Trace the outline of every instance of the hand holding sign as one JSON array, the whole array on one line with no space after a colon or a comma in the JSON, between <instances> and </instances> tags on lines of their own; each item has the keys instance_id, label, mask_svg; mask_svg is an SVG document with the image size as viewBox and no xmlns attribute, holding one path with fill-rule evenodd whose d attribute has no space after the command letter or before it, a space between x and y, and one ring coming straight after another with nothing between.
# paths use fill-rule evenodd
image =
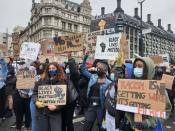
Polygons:
<instances>
[{"instance_id":1,"label":"hand holding sign","mask_svg":"<svg viewBox=\"0 0 175 131\"><path fill-rule=\"evenodd\" d=\"M48 108L51 112L52 111L56 110L58 108L54 105L50 105L49 103Z\"/></svg>"}]
</instances>

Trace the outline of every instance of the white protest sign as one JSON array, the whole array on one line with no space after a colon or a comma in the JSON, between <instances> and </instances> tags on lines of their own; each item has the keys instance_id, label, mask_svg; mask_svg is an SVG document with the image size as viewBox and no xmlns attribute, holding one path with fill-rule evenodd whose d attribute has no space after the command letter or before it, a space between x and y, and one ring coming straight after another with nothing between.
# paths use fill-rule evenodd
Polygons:
<instances>
[{"instance_id":1,"label":"white protest sign","mask_svg":"<svg viewBox=\"0 0 175 131\"><path fill-rule=\"evenodd\" d=\"M121 33L119 34L105 35L97 36L96 50L95 53L95 59L102 59L115 60L115 59L117 56L119 52L120 46L120 42L122 34Z\"/></svg>"},{"instance_id":2,"label":"white protest sign","mask_svg":"<svg viewBox=\"0 0 175 131\"><path fill-rule=\"evenodd\" d=\"M32 60L36 60L38 55L39 54L41 45L39 43L29 42L25 42L21 45L20 54L20 58L28 59Z\"/></svg>"}]
</instances>

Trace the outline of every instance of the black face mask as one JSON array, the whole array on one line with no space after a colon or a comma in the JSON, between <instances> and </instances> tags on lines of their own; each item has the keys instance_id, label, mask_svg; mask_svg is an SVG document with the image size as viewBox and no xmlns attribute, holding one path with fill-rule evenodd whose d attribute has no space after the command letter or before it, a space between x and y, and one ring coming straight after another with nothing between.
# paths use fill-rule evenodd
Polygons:
<instances>
[{"instance_id":1,"label":"black face mask","mask_svg":"<svg viewBox=\"0 0 175 131\"><path fill-rule=\"evenodd\" d=\"M163 69L158 69L157 72L158 75L162 75L163 73Z\"/></svg>"},{"instance_id":2,"label":"black face mask","mask_svg":"<svg viewBox=\"0 0 175 131\"><path fill-rule=\"evenodd\" d=\"M105 74L105 72L100 69L97 69L97 74L99 77L103 77Z\"/></svg>"}]
</instances>

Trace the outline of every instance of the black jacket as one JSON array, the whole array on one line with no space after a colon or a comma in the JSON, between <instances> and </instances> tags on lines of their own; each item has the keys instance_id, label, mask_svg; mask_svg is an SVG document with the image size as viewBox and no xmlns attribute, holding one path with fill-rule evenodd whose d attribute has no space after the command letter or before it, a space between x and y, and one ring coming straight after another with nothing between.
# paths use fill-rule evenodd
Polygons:
<instances>
[{"instance_id":1,"label":"black jacket","mask_svg":"<svg viewBox=\"0 0 175 131\"><path fill-rule=\"evenodd\" d=\"M13 89L17 88L16 87L16 83L17 79L15 73L14 67L12 65L8 64L7 66L8 70L7 78L5 82L6 84L6 88L8 88L12 86Z\"/></svg>"},{"instance_id":2,"label":"black jacket","mask_svg":"<svg viewBox=\"0 0 175 131\"><path fill-rule=\"evenodd\" d=\"M70 74L70 79L73 83L77 90L78 88L79 81L80 79L80 71L79 73L78 67L74 59L72 58L73 59L69 59L67 64L66 67L69 66Z\"/></svg>"},{"instance_id":3,"label":"black jacket","mask_svg":"<svg viewBox=\"0 0 175 131\"><path fill-rule=\"evenodd\" d=\"M38 100L38 90L39 86L46 85L63 85L67 83L65 81L53 80L44 80L40 79L39 81L35 83L35 86L33 90L32 101L33 99L34 103ZM43 113L44 114L48 114L60 111L60 110L62 106L58 106L59 108L58 109L54 111L50 111L47 107L41 108L39 109L37 108L39 112Z\"/></svg>"}]
</instances>

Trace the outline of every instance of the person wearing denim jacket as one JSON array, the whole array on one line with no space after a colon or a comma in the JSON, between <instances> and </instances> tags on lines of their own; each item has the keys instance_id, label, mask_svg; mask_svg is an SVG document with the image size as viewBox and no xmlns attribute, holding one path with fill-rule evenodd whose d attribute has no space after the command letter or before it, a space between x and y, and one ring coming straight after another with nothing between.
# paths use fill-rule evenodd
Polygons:
<instances>
[{"instance_id":1,"label":"person wearing denim jacket","mask_svg":"<svg viewBox=\"0 0 175 131\"><path fill-rule=\"evenodd\" d=\"M85 64L85 61L80 67L80 71L82 75L86 77L89 81L87 93L88 100L89 102L88 106L88 110L85 116L85 122L84 131L91 131L94 123L97 118L99 130L102 131L103 129L102 125L103 119L105 115L105 109L104 105L105 97L105 93L112 81L107 78L108 72L108 65L106 62L102 61L100 61L99 63L98 61L96 68L97 66L97 73L95 74L91 74L88 70ZM96 95L99 97L94 97L94 90L98 95ZM98 98L98 100L97 101L93 98Z\"/></svg>"}]
</instances>

